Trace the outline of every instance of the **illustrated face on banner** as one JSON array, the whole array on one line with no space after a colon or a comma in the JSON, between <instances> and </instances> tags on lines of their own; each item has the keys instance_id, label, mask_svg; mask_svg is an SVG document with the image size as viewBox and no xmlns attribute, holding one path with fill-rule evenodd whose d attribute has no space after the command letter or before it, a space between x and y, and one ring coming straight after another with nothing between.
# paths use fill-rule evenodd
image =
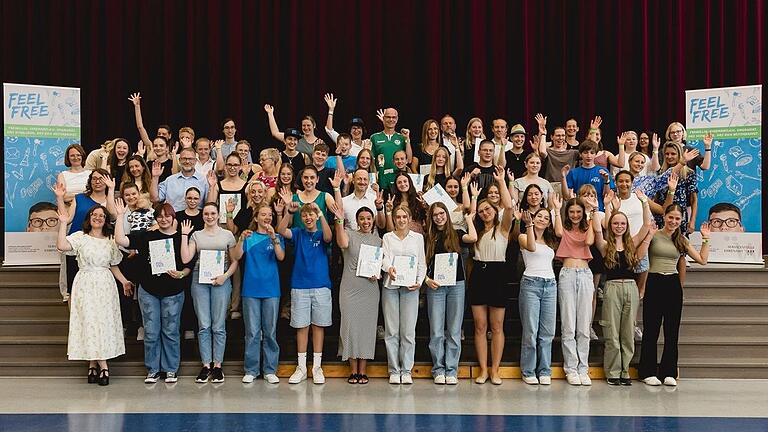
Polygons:
<instances>
[{"instance_id":1,"label":"illustrated face on banner","mask_svg":"<svg viewBox=\"0 0 768 432\"><path fill-rule=\"evenodd\" d=\"M724 209L720 211L713 211L716 207L725 205L732 206L728 204L722 203L715 206L710 210L709 220L708 220L710 228L712 232L744 232L744 228L741 221L741 216L738 211L731 209Z\"/></svg>"},{"instance_id":2,"label":"illustrated face on banner","mask_svg":"<svg viewBox=\"0 0 768 432\"><path fill-rule=\"evenodd\" d=\"M57 211L53 208L45 208L38 211L33 211L29 214L26 232L56 232L58 229L59 221Z\"/></svg>"}]
</instances>

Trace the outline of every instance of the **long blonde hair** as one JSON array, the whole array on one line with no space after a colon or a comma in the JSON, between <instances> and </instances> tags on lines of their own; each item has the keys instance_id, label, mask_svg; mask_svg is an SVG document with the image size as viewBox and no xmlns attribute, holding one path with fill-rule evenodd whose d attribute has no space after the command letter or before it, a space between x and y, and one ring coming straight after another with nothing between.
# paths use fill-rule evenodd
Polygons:
<instances>
[{"instance_id":1,"label":"long blonde hair","mask_svg":"<svg viewBox=\"0 0 768 432\"><path fill-rule=\"evenodd\" d=\"M629 268L636 268L640 260L636 254L634 242L630 234L628 217L620 211L616 211L611 216L608 222L608 226L606 238L606 251L604 259L605 268L613 269L619 266L617 249L616 244L616 237L612 230L611 223L615 217L620 216L624 217L627 222L627 228L621 238L624 249L625 258Z\"/></svg>"},{"instance_id":2,"label":"long blonde hair","mask_svg":"<svg viewBox=\"0 0 768 432\"><path fill-rule=\"evenodd\" d=\"M435 151L433 155L429 174L428 175L424 184L424 191L431 189L435 184L435 179L437 174L437 170L436 159L439 152L444 152L446 161L444 169L444 174L447 178L452 174L453 170L451 164L451 159L450 154L447 148L443 146L439 146Z\"/></svg>"},{"instance_id":3,"label":"long blonde hair","mask_svg":"<svg viewBox=\"0 0 768 432\"><path fill-rule=\"evenodd\" d=\"M475 143L475 137L473 137L470 131L472 124L479 121L482 126L483 124L482 118L474 117L469 120L466 130L465 141L465 147L468 149L472 149ZM481 140L486 138L484 131L483 131L480 136Z\"/></svg>"}]
</instances>

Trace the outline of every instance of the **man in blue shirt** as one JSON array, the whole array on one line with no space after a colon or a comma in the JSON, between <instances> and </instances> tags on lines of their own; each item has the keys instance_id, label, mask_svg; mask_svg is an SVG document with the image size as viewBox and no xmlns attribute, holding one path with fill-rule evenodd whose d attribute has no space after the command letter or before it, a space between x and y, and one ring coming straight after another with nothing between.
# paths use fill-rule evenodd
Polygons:
<instances>
[{"instance_id":1,"label":"man in blue shirt","mask_svg":"<svg viewBox=\"0 0 768 432\"><path fill-rule=\"evenodd\" d=\"M562 184L564 196L569 197L573 196L578 193L580 187L586 184L592 184L597 192L598 205L599 211L604 211L604 206L603 197L609 190L614 188L613 178L611 179L608 172L605 168L595 165L594 160L597 152L598 146L596 142L590 140L586 140L579 145L579 155L581 159L581 166L571 169L567 164L562 170L563 180Z\"/></svg>"},{"instance_id":2,"label":"man in blue shirt","mask_svg":"<svg viewBox=\"0 0 768 432\"><path fill-rule=\"evenodd\" d=\"M171 204L176 212L186 208L185 197L187 190L191 187L196 187L201 193L201 198L198 205L201 209L208 195L209 181L215 182L216 179L213 170L209 171L208 176L204 176L195 170L195 165L197 161L195 151L191 148L186 148L181 151L179 158L180 164L180 172L169 176L162 182L159 181L163 168L161 164L156 160L152 166L152 180L150 188L150 197L153 203L167 202ZM206 177L212 177L210 180Z\"/></svg>"}]
</instances>

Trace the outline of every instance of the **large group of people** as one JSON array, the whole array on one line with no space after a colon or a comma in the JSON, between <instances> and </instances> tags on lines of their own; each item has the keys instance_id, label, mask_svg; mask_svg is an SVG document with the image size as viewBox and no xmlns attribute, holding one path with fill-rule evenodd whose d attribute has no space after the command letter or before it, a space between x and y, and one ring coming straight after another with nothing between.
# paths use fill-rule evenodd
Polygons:
<instances>
[{"instance_id":1,"label":"large group of people","mask_svg":"<svg viewBox=\"0 0 768 432\"><path fill-rule=\"evenodd\" d=\"M570 385L590 385L589 358L598 298L602 299L599 323L605 344L603 365L608 385L631 385L629 366L635 350L635 337L642 336L639 376L646 385L677 385L678 336L687 256L704 265L708 257L709 224L698 227L704 239L699 251L688 242L698 210L696 171L709 169L713 136L705 136L703 150L687 145L684 125L674 121L661 136L649 131L621 131L615 154L603 147L600 116L593 119L581 142L576 118L548 129L547 116L537 114L534 134L501 118L492 119L488 138L482 118L469 119L464 137L458 134L453 116L425 120L419 136L398 128L398 111L392 107L377 111L382 129L369 135L362 117L351 118L348 133L334 130L335 95L324 95L328 108L324 131L330 142L319 139L316 120L307 114L296 128L279 129L273 105L263 106L273 140L255 155L249 141L236 139L235 121L224 119L221 139L200 138L191 127L181 127L175 140L170 126L160 125L152 139L145 128L139 93L130 96L140 141L135 147L129 139L114 138L87 155L82 145L69 145L55 191L59 216L57 248L63 253L60 283L63 298L70 306L68 359L89 361L88 381L105 385L109 382L108 360L124 353L124 329L134 323L145 350L146 383L178 381L181 339L197 338L202 366L195 382L224 382L222 367L227 339L227 318L245 320L244 383L259 378L278 384L277 321L284 316L296 331L297 366L288 383L325 383L322 364L325 330L333 324L335 303L340 311L338 355L350 364L349 384L367 384L366 364L374 358L378 323L382 320L390 384L412 384L419 307L427 307L434 384L457 385L466 303L473 317L475 353L479 370L474 382L501 384L505 313L516 295L522 329L520 368L526 385L551 384L551 353L559 307L564 372ZM660 365L657 361L657 342L663 325L664 349ZM640 299L644 299L642 332L636 325ZM306 364L311 341L312 369ZM723 218L716 227L735 225ZM739 211L723 207L718 214Z\"/></svg>"}]
</instances>

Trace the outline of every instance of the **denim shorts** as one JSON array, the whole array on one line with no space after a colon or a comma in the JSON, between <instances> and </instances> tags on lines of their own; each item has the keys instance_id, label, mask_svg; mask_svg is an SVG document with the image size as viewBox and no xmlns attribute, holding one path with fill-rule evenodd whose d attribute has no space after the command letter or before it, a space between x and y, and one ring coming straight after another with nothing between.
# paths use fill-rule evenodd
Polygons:
<instances>
[{"instance_id":1,"label":"denim shorts","mask_svg":"<svg viewBox=\"0 0 768 432\"><path fill-rule=\"evenodd\" d=\"M648 254L646 254L639 262L637 266L633 269L634 273L641 273L645 272L649 270L649 261Z\"/></svg>"},{"instance_id":2,"label":"denim shorts","mask_svg":"<svg viewBox=\"0 0 768 432\"><path fill-rule=\"evenodd\" d=\"M331 290L328 288L315 288L311 289L291 289L291 316L290 325L294 328L302 328L307 327L311 324L320 327L327 327L332 325L332 309Z\"/></svg>"}]
</instances>

